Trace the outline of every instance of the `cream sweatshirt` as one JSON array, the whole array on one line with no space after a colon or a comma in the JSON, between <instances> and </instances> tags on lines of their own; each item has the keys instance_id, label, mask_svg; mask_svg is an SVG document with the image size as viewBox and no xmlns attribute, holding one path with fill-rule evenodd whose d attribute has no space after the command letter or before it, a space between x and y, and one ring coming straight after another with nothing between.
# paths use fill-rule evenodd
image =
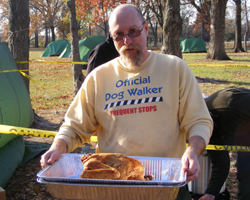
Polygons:
<instances>
[{"instance_id":1,"label":"cream sweatshirt","mask_svg":"<svg viewBox=\"0 0 250 200\"><path fill-rule=\"evenodd\" d=\"M208 145L212 130L212 120L208 111L197 81L195 77L185 61L175 56L160 54L154 52L150 52L150 56L144 61L141 67L135 70L127 70L123 65L119 57L94 69L87 77L77 95L70 106L65 116L65 121L61 127L56 137L62 139L66 142L68 147L67 151L70 152L85 142L88 142L90 137L98 130L98 142L99 152L112 153L120 153L130 156L175 157L180 158L183 154L186 148L186 139L195 136L201 136Z\"/></svg>"}]
</instances>

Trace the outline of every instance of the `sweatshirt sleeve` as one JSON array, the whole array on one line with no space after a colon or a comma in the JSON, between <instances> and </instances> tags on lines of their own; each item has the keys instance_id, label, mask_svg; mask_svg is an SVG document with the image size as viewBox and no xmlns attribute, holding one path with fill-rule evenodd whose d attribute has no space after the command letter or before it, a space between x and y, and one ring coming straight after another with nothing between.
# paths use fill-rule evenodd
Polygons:
<instances>
[{"instance_id":1,"label":"sweatshirt sleeve","mask_svg":"<svg viewBox=\"0 0 250 200\"><path fill-rule=\"evenodd\" d=\"M198 83L196 79L188 65L184 62L181 67L180 72L180 87L179 96L180 94L179 101L179 112L180 130L186 133L188 139L194 136L198 136L202 137L205 141L207 146L209 142L212 132L213 126L213 122L206 105L204 100Z\"/></svg>"},{"instance_id":2,"label":"sweatshirt sleeve","mask_svg":"<svg viewBox=\"0 0 250 200\"><path fill-rule=\"evenodd\" d=\"M56 139L60 138L66 142L67 146L67 152L70 152L84 143L89 141L90 137L96 132L98 128L98 124L95 118L94 113L94 98L95 100L94 93L95 95L94 88L94 82L90 80L86 80L91 77L88 76L72 102L65 116L65 121L60 128L55 138Z\"/></svg>"}]
</instances>

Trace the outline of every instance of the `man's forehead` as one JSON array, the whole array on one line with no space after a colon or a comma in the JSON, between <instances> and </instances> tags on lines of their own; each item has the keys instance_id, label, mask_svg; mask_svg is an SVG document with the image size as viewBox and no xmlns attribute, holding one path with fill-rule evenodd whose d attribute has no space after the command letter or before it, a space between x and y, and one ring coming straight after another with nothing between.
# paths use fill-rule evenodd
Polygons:
<instances>
[{"instance_id":1,"label":"man's forehead","mask_svg":"<svg viewBox=\"0 0 250 200\"><path fill-rule=\"evenodd\" d=\"M118 23L120 22L115 22L111 24L110 25L110 31L112 32L121 31L128 30L132 28L140 28L141 24L139 20L138 21L134 22L136 21L130 21L122 22Z\"/></svg>"},{"instance_id":2,"label":"man's forehead","mask_svg":"<svg viewBox=\"0 0 250 200\"><path fill-rule=\"evenodd\" d=\"M138 18L131 17L127 16L127 17L120 18L116 18L111 21L110 22L109 27L111 31L123 30L132 28L140 28L140 27L142 24L141 20Z\"/></svg>"},{"instance_id":3,"label":"man's forehead","mask_svg":"<svg viewBox=\"0 0 250 200\"><path fill-rule=\"evenodd\" d=\"M114 10L110 17L109 22L110 26L112 24L124 24L129 23L129 21L139 20L138 14L136 10L132 7L125 7L123 8L119 8L121 9Z\"/></svg>"}]
</instances>

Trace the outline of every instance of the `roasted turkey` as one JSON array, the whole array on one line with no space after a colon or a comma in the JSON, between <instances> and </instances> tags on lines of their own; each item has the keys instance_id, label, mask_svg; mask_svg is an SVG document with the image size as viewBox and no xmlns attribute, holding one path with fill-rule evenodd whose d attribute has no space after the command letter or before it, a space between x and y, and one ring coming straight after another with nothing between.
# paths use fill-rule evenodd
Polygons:
<instances>
[{"instance_id":1,"label":"roasted turkey","mask_svg":"<svg viewBox=\"0 0 250 200\"><path fill-rule=\"evenodd\" d=\"M93 154L89 153L91 154L84 155L81 157L81 161L83 165L83 171L81 175L79 176L82 178L103 179L126 180L141 180L143 180L141 181L153 179L149 176L145 176L145 169L140 162L134 159L124 155L117 153L107 153Z\"/></svg>"}]
</instances>

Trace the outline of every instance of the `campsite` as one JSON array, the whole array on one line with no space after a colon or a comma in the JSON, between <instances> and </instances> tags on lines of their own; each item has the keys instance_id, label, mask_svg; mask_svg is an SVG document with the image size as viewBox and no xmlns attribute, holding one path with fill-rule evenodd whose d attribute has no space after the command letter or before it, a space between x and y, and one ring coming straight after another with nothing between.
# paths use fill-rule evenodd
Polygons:
<instances>
[{"instance_id":1,"label":"campsite","mask_svg":"<svg viewBox=\"0 0 250 200\"><path fill-rule=\"evenodd\" d=\"M38 82L31 81L30 86L30 96L32 107L36 115L38 115L40 120L38 124L32 124L31 128L56 131L59 127L63 120L64 115L73 98L72 92L73 90L71 64L54 63L30 62L30 76ZM240 67L190 66L196 77L201 87L204 94L209 95L216 91L226 87L241 87L250 88L250 78L249 80L250 71L250 67ZM41 170L39 161L40 159L40 153L23 165L17 167L10 180L5 187L7 199L55 199L48 191L45 185L40 184L36 182L36 174ZM249 53L231 53L232 49L227 49L228 55L233 59L230 61L215 61L213 62L205 59L206 53L183 53L183 57L189 64L206 65L242 65L242 66L250 64ZM232 154L232 162L229 176L227 181L227 185L232 199L236 199L237 186L235 162L235 158ZM70 58L59 58L58 56L46 57L41 58L40 56L45 49L30 49L30 55L32 60L41 60L48 62L70 62ZM52 138L35 137L23 136L24 140L27 142L43 144L47 145L51 144ZM82 73L86 73L84 69ZM81 151L79 148L77 151Z\"/></svg>"},{"instance_id":2,"label":"campsite","mask_svg":"<svg viewBox=\"0 0 250 200\"><path fill-rule=\"evenodd\" d=\"M250 110L247 98L235 98L239 109L231 109L229 105L220 110L218 114L213 115L214 98L220 100L220 90L242 88L250 89L250 68L248 7L247 2L222 0L200 1L183 0L177 1L111 1L101 0L93 1L69 0L65 1L57 0L48 1L32 0L2 0L0 6L0 181L0 200L49 199L53 200L62 199L122 200L139 199L148 200L161 199L182 200L181 195L197 200L203 196L216 197L215 200L235 200L242 195L249 196L248 186L250 174L248 169L250 165L248 152L250 148L249 126ZM118 56L118 51L122 55L100 68L96 68L86 79L88 62L105 61L111 55ZM82 154L99 153L92 156L103 156L112 163L108 164L95 158L84 164ZM107 159L108 153L123 154L130 157L127 162L117 165L120 161L113 159ZM54 149L50 149L45 157L41 156L50 148L56 135L60 137ZM105 176L108 171L115 171L120 177ZM103 46L96 52L90 53L101 42ZM120 175L120 171L129 174L124 180ZM231 96L227 96L222 100L226 104ZM97 163L105 167L90 168ZM69 161L65 160L67 156L75 158ZM55 157L52 163L46 159ZM98 58L100 52L107 53ZM47 177L40 177L42 171ZM93 171L96 178L90 177ZM224 108L229 114L222 113ZM179 165L172 165L176 160ZM137 165L132 158L134 155ZM88 177L82 175L90 173ZM242 99L247 100L241 104Z\"/></svg>"}]
</instances>

